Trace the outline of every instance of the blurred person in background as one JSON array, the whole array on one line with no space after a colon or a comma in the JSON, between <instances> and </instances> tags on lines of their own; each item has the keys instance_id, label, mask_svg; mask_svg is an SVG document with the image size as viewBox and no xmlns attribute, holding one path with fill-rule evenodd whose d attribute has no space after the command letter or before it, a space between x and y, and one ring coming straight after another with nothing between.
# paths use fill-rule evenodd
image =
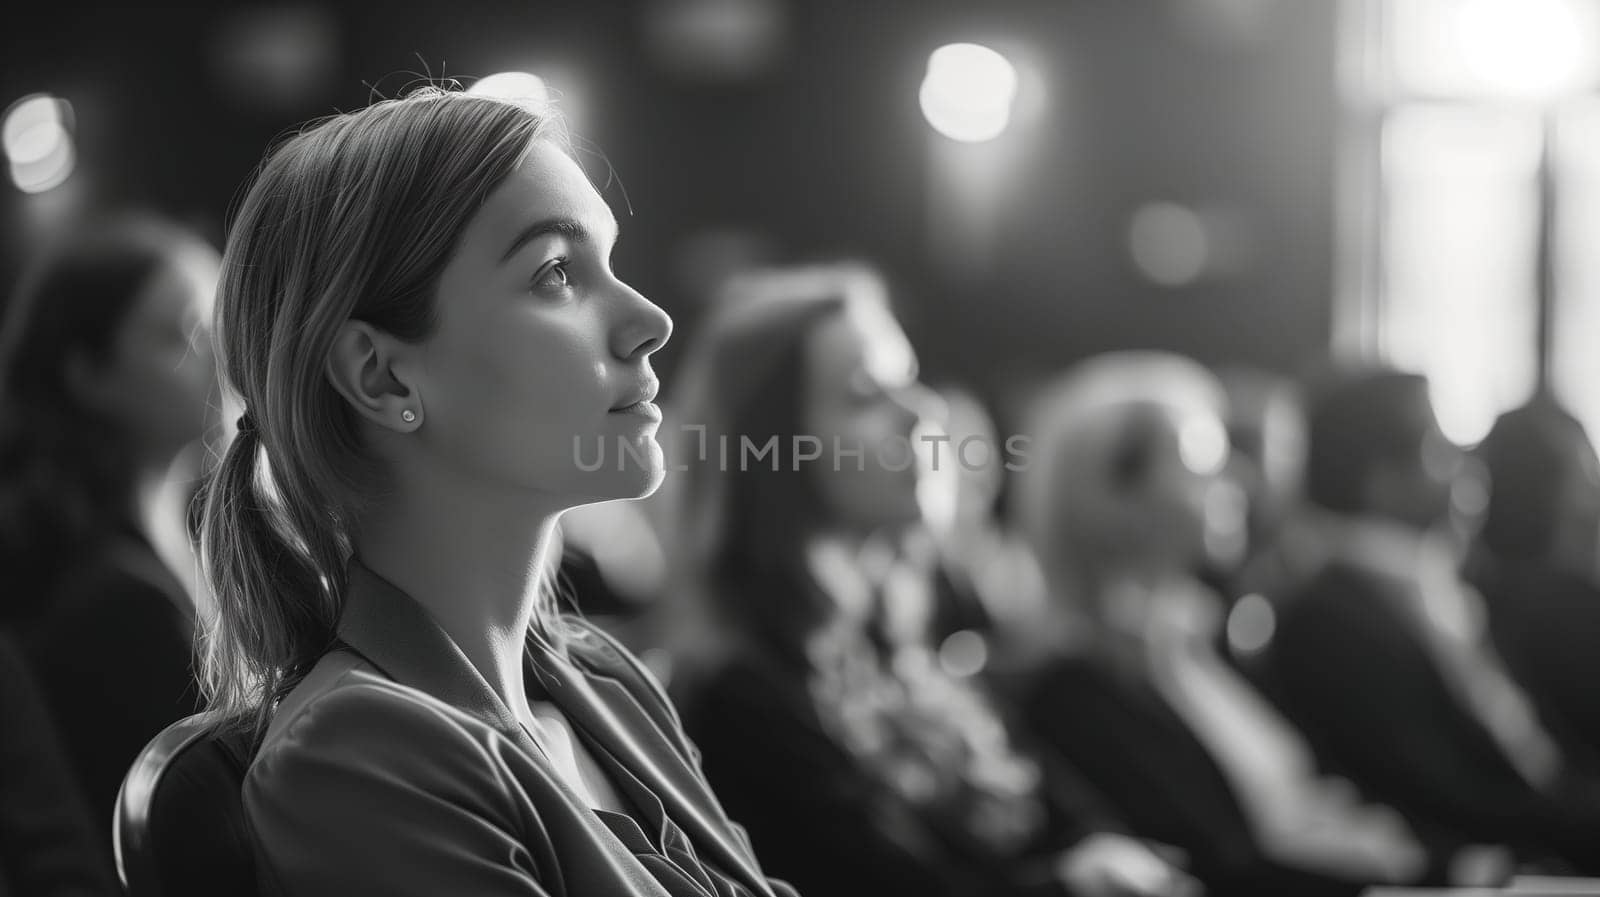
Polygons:
<instances>
[{"instance_id":1,"label":"blurred person in background","mask_svg":"<svg viewBox=\"0 0 1600 897\"><path fill-rule=\"evenodd\" d=\"M1305 580L1276 598L1278 626L1268 657L1287 709L1313 741L1324 761L1406 815L1415 827L1446 832L1457 840L1509 845L1530 861L1558 857L1585 872L1600 870L1600 805L1592 780L1574 774L1522 688L1509 676L1489 641L1482 598L1461 577L1463 521L1474 517L1478 492L1464 453L1442 433L1423 377L1383 368L1333 372L1312 390L1308 404L1307 512L1321 539L1322 559Z\"/></svg>"},{"instance_id":2,"label":"blurred person in background","mask_svg":"<svg viewBox=\"0 0 1600 897\"><path fill-rule=\"evenodd\" d=\"M1227 620L1219 633L1220 645L1231 662L1274 702L1282 702L1264 657L1277 626L1274 606L1267 596L1280 594L1305 576L1309 567L1318 561L1320 541L1301 515L1306 442L1304 409L1297 384L1273 372L1246 366L1228 366L1216 372L1226 396L1226 419L1229 447L1226 475L1242 490L1246 504L1245 537L1238 552L1210 554L1201 571L1201 578L1228 603Z\"/></svg>"},{"instance_id":3,"label":"blurred person in background","mask_svg":"<svg viewBox=\"0 0 1600 897\"><path fill-rule=\"evenodd\" d=\"M1301 534L1293 524L1302 496L1306 443L1304 411L1296 384L1288 379L1264 370L1246 367L1230 367L1216 372L1226 398L1225 420L1229 442L1227 475L1243 492L1246 502L1246 527L1242 550L1229 557L1220 556L1207 559L1207 578L1232 600L1251 594L1264 595L1278 592L1296 580L1296 564L1311 550L1296 543Z\"/></svg>"},{"instance_id":4,"label":"blurred person in background","mask_svg":"<svg viewBox=\"0 0 1600 897\"><path fill-rule=\"evenodd\" d=\"M977 395L963 387L939 387L932 417L927 419L930 435L931 468L919 485L933 563L934 603L928 634L937 646L944 667L964 675L987 674L1004 676L1027 642L1025 627L1036 616L1044 591L1037 565L1024 543L1005 527L997 511L1010 464L1016 466L1015 451L1025 443L1003 439L992 416Z\"/></svg>"},{"instance_id":5,"label":"blurred person in background","mask_svg":"<svg viewBox=\"0 0 1600 897\"><path fill-rule=\"evenodd\" d=\"M473 895L477 897L773 897L794 891L769 879L704 779L660 685L616 639L579 617L561 614L548 580L561 512L584 504L648 496L664 477L651 357L671 336L671 319L611 269L618 221L582 168L561 116L549 104L494 99L428 86L304 128L272 150L245 194L229 233L215 322L224 374L244 406L238 433L206 489L203 552L218 611L206 645L206 683L222 723L261 733L241 794L265 891L281 895Z\"/></svg>"},{"instance_id":6,"label":"blurred person in background","mask_svg":"<svg viewBox=\"0 0 1600 897\"><path fill-rule=\"evenodd\" d=\"M926 523L918 492L931 458L915 448L933 397L917 380L916 356L887 305L883 281L868 268L844 264L774 271L745 278L690 349L679 410L684 431L672 466L689 469L679 497L678 556L719 628L679 661L698 666L675 677L684 701L686 727L702 751L704 768L773 868L810 893L833 895L1169 895L1193 893L1193 881L1146 844L1119 834L1075 775L1042 766L1019 749L987 696L941 668L927 630L932 610L927 554L916 547Z\"/></svg>"},{"instance_id":7,"label":"blurred person in background","mask_svg":"<svg viewBox=\"0 0 1600 897\"><path fill-rule=\"evenodd\" d=\"M1022 704L1028 724L1049 746L1088 775L1139 834L1185 848L1196 874L1214 895L1356 895L1370 884L1416 882L1428 863L1424 850L1394 810L1361 802L1348 783L1320 777L1305 739L1228 663L1218 643L1227 605L1197 577L1208 561L1237 558L1246 521L1243 492L1226 474L1229 451L1223 387L1206 369L1186 358L1158 353L1117 353L1085 361L1046 389L1038 400L1029 468L1020 474L1019 511L1051 589L1053 612L1036 626L1059 633L1055 655L1035 671Z\"/></svg>"},{"instance_id":8,"label":"blurred person in background","mask_svg":"<svg viewBox=\"0 0 1600 897\"><path fill-rule=\"evenodd\" d=\"M196 447L205 431L216 378L206 327L217 276L217 252L198 237L168 222L141 213L86 223L26 272L8 307L0 337L0 551L7 577L0 612L27 654L57 724L72 767L86 794L99 837L109 846L113 805L124 774L145 743L166 725L198 709L199 694L191 663L195 608L184 580L194 576L193 556L185 557L183 504L171 500L174 477L192 480Z\"/></svg>"},{"instance_id":9,"label":"blurred person in background","mask_svg":"<svg viewBox=\"0 0 1600 897\"><path fill-rule=\"evenodd\" d=\"M68 767L52 719L25 658L10 637L0 632L0 739L0 897L109 897L123 893L114 878L102 828L91 820L78 783Z\"/></svg>"},{"instance_id":10,"label":"blurred person in background","mask_svg":"<svg viewBox=\"0 0 1600 897\"><path fill-rule=\"evenodd\" d=\"M1543 719L1561 741L1569 757L1583 757L1592 768L1600 754L1600 704L1592 690L1600 678L1600 574L1596 569L1600 543L1600 461L1585 427L1550 396L1541 394L1528 404L1501 415L1474 453L1484 464L1490 479L1489 502L1480 534L1469 563L1472 579L1485 596L1490 634L1513 674L1526 686Z\"/></svg>"}]
</instances>

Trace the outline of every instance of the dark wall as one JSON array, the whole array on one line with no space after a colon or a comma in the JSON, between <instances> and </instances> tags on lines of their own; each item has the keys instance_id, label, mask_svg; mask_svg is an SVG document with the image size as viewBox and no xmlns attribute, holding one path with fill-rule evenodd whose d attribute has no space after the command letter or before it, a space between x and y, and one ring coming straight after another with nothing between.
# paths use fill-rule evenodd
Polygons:
<instances>
[{"instance_id":1,"label":"dark wall","mask_svg":"<svg viewBox=\"0 0 1600 897\"><path fill-rule=\"evenodd\" d=\"M879 260L891 274L932 377L970 379L990 391L1108 347L1165 347L1212 362L1241 361L1289 370L1326 351L1332 275L1335 2L1263 3L1253 36L1219 37L1187 28L1179 7L1205 7L1204 0L1057 0L980 3L934 0L823 0L791 4L787 51L768 73L743 83L705 83L673 77L648 63L638 25L641 2L541 3L470 0L400 3L327 5L338 31L336 60L320 90L287 108L244 101L215 74L210 47L233 6L137 10L107 3L60 2L0 39L0 94L6 101L38 89L70 97L79 112L80 167L75 188L99 203L149 202L185 218L219 239L230 201L270 140L296 121L366 102L370 83L392 95L416 74L473 76L552 61L581 73L588 137L604 150L634 211L617 252L618 270L693 327L695 304L687 240L705 228L742 228L766 242L779 259L844 253ZM992 252L932 254L926 237L931 134L914 99L929 49L965 37L1015 47L1031 58L1050 99L1039 118L1013 138L1014 160L1001 193ZM1152 199L1231 210L1249 252L1238 269L1180 289L1155 286L1140 278L1125 249L1128 216ZM30 199L7 190L3 203L8 268L28 235ZM607 193L622 214L622 192L614 185Z\"/></svg>"}]
</instances>

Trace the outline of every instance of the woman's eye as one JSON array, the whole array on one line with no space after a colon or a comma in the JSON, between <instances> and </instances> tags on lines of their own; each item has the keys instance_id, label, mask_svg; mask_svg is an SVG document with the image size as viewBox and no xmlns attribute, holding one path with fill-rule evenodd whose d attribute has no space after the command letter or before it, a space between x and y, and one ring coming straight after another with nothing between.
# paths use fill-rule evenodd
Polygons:
<instances>
[{"instance_id":1,"label":"woman's eye","mask_svg":"<svg viewBox=\"0 0 1600 897\"><path fill-rule=\"evenodd\" d=\"M567 259L558 259L542 268L535 277L533 286L540 289L557 290L564 289L570 285L570 276L567 269Z\"/></svg>"}]
</instances>

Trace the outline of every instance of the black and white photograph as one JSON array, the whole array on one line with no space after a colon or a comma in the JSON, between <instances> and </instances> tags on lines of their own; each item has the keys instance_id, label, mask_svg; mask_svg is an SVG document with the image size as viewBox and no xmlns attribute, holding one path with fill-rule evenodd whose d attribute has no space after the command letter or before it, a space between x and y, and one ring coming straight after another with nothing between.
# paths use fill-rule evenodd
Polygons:
<instances>
[{"instance_id":1,"label":"black and white photograph","mask_svg":"<svg viewBox=\"0 0 1600 897\"><path fill-rule=\"evenodd\" d=\"M0 16L0 897L1600 897L1600 0L240 0L186 4L18 0Z\"/></svg>"}]
</instances>

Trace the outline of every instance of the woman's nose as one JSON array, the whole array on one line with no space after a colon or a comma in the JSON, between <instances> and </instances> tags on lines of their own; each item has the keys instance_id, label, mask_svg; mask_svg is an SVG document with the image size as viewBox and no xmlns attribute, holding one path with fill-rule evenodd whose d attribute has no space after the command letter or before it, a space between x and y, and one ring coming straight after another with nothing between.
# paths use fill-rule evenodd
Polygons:
<instances>
[{"instance_id":1,"label":"woman's nose","mask_svg":"<svg viewBox=\"0 0 1600 897\"><path fill-rule=\"evenodd\" d=\"M612 333L612 351L617 358L627 361L643 360L666 344L673 330L673 322L667 313L631 287L622 284L623 297L622 301L623 311L618 324Z\"/></svg>"}]
</instances>

